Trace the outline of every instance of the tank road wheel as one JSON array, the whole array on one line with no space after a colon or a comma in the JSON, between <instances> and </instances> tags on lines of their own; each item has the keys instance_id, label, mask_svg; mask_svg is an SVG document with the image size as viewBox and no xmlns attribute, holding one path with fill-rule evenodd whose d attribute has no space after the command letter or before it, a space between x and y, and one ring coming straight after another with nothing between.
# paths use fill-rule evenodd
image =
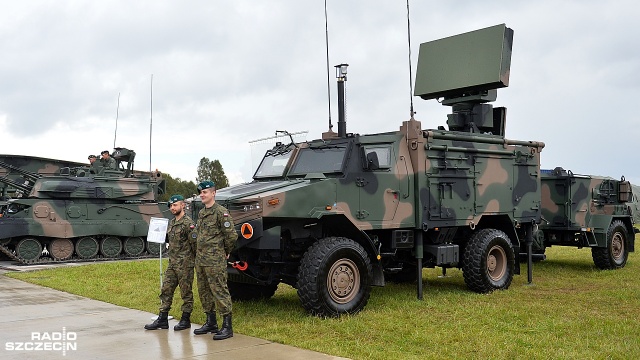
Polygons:
<instances>
[{"instance_id":1,"label":"tank road wheel","mask_svg":"<svg viewBox=\"0 0 640 360\"><path fill-rule=\"evenodd\" d=\"M16 249L16 255L20 258L26 261L34 261L38 259L41 255L42 251L42 246L39 241L33 238L24 238L17 244Z\"/></svg>"},{"instance_id":2,"label":"tank road wheel","mask_svg":"<svg viewBox=\"0 0 640 360\"><path fill-rule=\"evenodd\" d=\"M253 284L241 283L232 281L228 281L228 288L231 296L233 300L249 300L268 299L272 297L275 293L279 284L271 284L267 285Z\"/></svg>"},{"instance_id":3,"label":"tank road wheel","mask_svg":"<svg viewBox=\"0 0 640 360\"><path fill-rule=\"evenodd\" d=\"M514 272L515 262L515 257L513 248L511 242L506 234L502 231L494 229L482 229L473 234L469 242L465 247L462 268L465 282L470 289L479 293L487 293L497 289L507 289L511 284Z\"/></svg>"},{"instance_id":4,"label":"tank road wheel","mask_svg":"<svg viewBox=\"0 0 640 360\"><path fill-rule=\"evenodd\" d=\"M608 270L623 268L626 264L629 253L627 245L627 229L623 222L615 219L611 224L607 232L607 248L592 248L592 256L594 263L599 269Z\"/></svg>"},{"instance_id":5,"label":"tank road wheel","mask_svg":"<svg viewBox=\"0 0 640 360\"><path fill-rule=\"evenodd\" d=\"M83 237L78 240L75 247L76 253L79 257L83 259L87 259L95 257L98 253L99 247L98 241L91 237Z\"/></svg>"},{"instance_id":6,"label":"tank road wheel","mask_svg":"<svg viewBox=\"0 0 640 360\"><path fill-rule=\"evenodd\" d=\"M148 253L155 256L159 256L161 248L163 252L163 254L166 254L166 243L147 242L147 249Z\"/></svg>"},{"instance_id":7,"label":"tank road wheel","mask_svg":"<svg viewBox=\"0 0 640 360\"><path fill-rule=\"evenodd\" d=\"M102 255L108 258L114 258L118 256L121 252L123 247L122 242L118 237L113 236L109 236L101 240L100 245L100 251Z\"/></svg>"},{"instance_id":8,"label":"tank road wheel","mask_svg":"<svg viewBox=\"0 0 640 360\"><path fill-rule=\"evenodd\" d=\"M72 255L74 251L74 247L73 243L70 239L60 238L56 238L51 242L50 247L50 253L54 260L65 260L69 259Z\"/></svg>"},{"instance_id":9,"label":"tank road wheel","mask_svg":"<svg viewBox=\"0 0 640 360\"><path fill-rule=\"evenodd\" d=\"M144 251L145 247L144 240L139 237L130 237L125 240L124 245L124 252L129 256L140 256Z\"/></svg>"},{"instance_id":10,"label":"tank road wheel","mask_svg":"<svg viewBox=\"0 0 640 360\"><path fill-rule=\"evenodd\" d=\"M347 313L351 314L362 310L368 301L371 290L371 278L372 266L365 250L361 245L350 239L339 237L323 238L309 248L301 260L297 283L297 292L304 308L313 315L334 317Z\"/></svg>"}]
</instances>

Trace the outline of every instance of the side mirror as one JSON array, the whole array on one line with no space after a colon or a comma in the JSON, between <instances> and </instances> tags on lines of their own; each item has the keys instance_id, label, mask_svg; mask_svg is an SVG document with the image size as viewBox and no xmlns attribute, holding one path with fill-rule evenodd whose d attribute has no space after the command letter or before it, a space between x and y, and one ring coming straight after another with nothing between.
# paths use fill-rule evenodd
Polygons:
<instances>
[{"instance_id":1,"label":"side mirror","mask_svg":"<svg viewBox=\"0 0 640 360\"><path fill-rule=\"evenodd\" d=\"M366 162L367 160L366 168L369 170L375 170L379 169L379 161L376 151L371 151L373 152L369 152L366 156Z\"/></svg>"}]
</instances>

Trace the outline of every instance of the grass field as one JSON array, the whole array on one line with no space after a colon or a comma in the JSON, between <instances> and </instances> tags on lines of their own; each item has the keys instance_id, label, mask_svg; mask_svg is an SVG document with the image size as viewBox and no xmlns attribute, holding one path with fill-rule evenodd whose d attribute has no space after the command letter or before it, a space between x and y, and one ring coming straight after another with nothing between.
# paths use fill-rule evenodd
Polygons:
<instances>
[{"instance_id":1,"label":"grass field","mask_svg":"<svg viewBox=\"0 0 640 360\"><path fill-rule=\"evenodd\" d=\"M547 250L548 260L534 264L533 285L527 285L526 265L522 266L522 275L516 276L509 290L483 295L466 290L461 271L449 269L446 278L441 278L439 269L424 269L424 301L417 301L415 284L389 284L382 288L374 287L368 305L360 314L333 319L322 319L306 315L299 302L294 288L281 284L272 300L234 303L234 330L239 333L334 355L358 359L630 359L640 359L640 255L631 252L626 268L614 271L600 271L593 266L590 250L555 247ZM137 261L104 263L40 271L10 274L15 278L122 306L156 313L159 303L159 261ZM205 316L197 299L192 321L203 324ZM177 290L171 315L179 317L180 298Z\"/></svg>"}]
</instances>

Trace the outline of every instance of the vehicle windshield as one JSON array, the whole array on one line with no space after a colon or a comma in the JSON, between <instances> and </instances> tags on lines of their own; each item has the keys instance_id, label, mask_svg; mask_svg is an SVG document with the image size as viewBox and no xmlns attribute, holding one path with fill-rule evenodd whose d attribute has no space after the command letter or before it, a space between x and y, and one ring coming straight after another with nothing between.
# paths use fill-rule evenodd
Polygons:
<instances>
[{"instance_id":1,"label":"vehicle windshield","mask_svg":"<svg viewBox=\"0 0 640 360\"><path fill-rule=\"evenodd\" d=\"M309 173L332 173L341 172L343 167L343 163L345 159L346 150L347 150L346 146L334 146L336 147L313 148L307 148L301 149L299 154L288 175L305 175Z\"/></svg>"},{"instance_id":2,"label":"vehicle windshield","mask_svg":"<svg viewBox=\"0 0 640 360\"><path fill-rule=\"evenodd\" d=\"M286 166L293 151L289 151L285 153L274 153L268 152L263 159L260 164L254 175L254 178L282 177Z\"/></svg>"}]
</instances>

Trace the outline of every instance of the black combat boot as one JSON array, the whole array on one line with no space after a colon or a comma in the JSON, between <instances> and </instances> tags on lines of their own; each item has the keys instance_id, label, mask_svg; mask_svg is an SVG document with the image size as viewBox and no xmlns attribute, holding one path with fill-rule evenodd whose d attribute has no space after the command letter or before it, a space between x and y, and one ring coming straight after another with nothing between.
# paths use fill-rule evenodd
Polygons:
<instances>
[{"instance_id":1,"label":"black combat boot","mask_svg":"<svg viewBox=\"0 0 640 360\"><path fill-rule=\"evenodd\" d=\"M205 334L210 332L213 333L217 333L218 331L218 327L217 323L216 314L215 312L210 312L212 313L207 313L207 319L205 323L202 327L199 328L194 330L194 334L197 335Z\"/></svg>"},{"instance_id":2,"label":"black combat boot","mask_svg":"<svg viewBox=\"0 0 640 360\"><path fill-rule=\"evenodd\" d=\"M216 334L213 336L213 340L221 340L229 338L233 336L232 323L232 314L230 313L228 314L223 316L223 321L221 330Z\"/></svg>"},{"instance_id":3,"label":"black combat boot","mask_svg":"<svg viewBox=\"0 0 640 360\"><path fill-rule=\"evenodd\" d=\"M160 312L158 317L155 319L153 323L145 325L144 327L146 330L167 329L168 329L169 325L168 324L168 312Z\"/></svg>"},{"instance_id":4,"label":"black combat boot","mask_svg":"<svg viewBox=\"0 0 640 360\"><path fill-rule=\"evenodd\" d=\"M178 324L177 323L174 327L174 331L177 331L186 329L191 327L190 318L190 313L186 312L183 312L182 315L181 319Z\"/></svg>"}]
</instances>

